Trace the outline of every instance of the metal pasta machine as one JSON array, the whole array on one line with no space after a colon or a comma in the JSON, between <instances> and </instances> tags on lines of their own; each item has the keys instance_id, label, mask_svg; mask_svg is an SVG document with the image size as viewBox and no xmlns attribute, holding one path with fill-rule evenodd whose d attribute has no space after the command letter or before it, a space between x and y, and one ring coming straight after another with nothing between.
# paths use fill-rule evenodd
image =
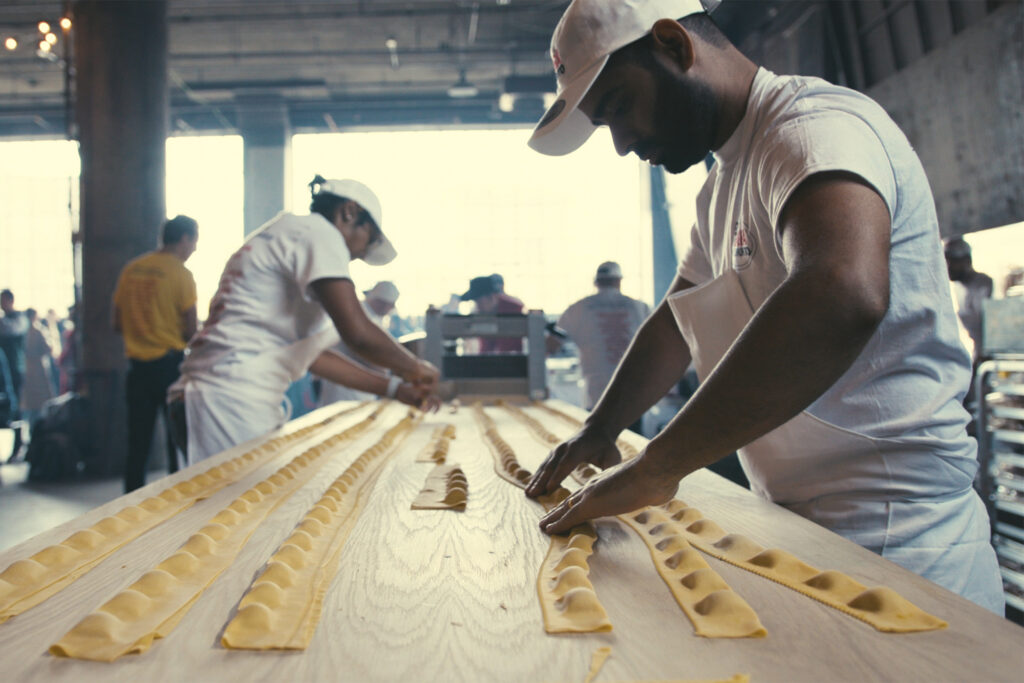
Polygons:
<instances>
[{"instance_id":1,"label":"metal pasta machine","mask_svg":"<svg viewBox=\"0 0 1024 683\"><path fill-rule=\"evenodd\" d=\"M440 369L442 383L451 387L449 393L453 396L478 395L521 395L536 401L547 398L545 354L545 319L542 310L531 310L525 314L479 314L463 315L444 313L440 309L432 308L427 311L425 322L426 337L422 356Z\"/></svg>"}]
</instances>

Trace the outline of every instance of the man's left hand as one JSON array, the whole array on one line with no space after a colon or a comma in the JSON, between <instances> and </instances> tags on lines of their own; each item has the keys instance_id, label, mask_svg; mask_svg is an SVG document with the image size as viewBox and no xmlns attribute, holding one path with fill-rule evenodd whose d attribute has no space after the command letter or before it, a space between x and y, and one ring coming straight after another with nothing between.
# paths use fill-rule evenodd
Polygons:
<instances>
[{"instance_id":1,"label":"man's left hand","mask_svg":"<svg viewBox=\"0 0 1024 683\"><path fill-rule=\"evenodd\" d=\"M678 485L678 479L655 467L650 456L645 453L638 457L610 468L596 476L547 514L540 522L541 530L549 534L564 533L576 525L594 518L626 513L651 505L659 505L668 501L675 495Z\"/></svg>"}]
</instances>

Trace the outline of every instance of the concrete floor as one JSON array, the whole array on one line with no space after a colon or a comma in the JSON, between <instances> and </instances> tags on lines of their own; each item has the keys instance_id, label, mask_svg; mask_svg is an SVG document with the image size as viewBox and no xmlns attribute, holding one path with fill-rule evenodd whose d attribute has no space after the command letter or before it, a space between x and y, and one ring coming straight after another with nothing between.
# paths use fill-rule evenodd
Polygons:
<instances>
[{"instance_id":1,"label":"concrete floor","mask_svg":"<svg viewBox=\"0 0 1024 683\"><path fill-rule=\"evenodd\" d=\"M0 552L35 535L73 518L121 495L123 491L123 479L94 479L66 482L28 482L28 463L0 464ZM150 479L161 475L153 472Z\"/></svg>"},{"instance_id":2,"label":"concrete floor","mask_svg":"<svg viewBox=\"0 0 1024 683\"><path fill-rule=\"evenodd\" d=\"M8 548L122 495L123 491L123 479L119 477L99 479L86 479L62 482L28 482L29 465L25 461L0 465L0 551ZM10 454L13 441L13 432L9 429L0 429L0 462L5 461ZM155 470L148 473L147 481L152 481L164 475L165 471Z\"/></svg>"}]
</instances>

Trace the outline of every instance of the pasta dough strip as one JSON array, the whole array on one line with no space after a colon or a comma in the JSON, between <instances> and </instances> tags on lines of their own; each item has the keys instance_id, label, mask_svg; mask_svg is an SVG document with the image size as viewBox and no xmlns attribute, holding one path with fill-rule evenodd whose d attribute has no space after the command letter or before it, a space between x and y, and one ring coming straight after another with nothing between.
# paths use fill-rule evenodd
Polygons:
<instances>
[{"instance_id":1,"label":"pasta dough strip","mask_svg":"<svg viewBox=\"0 0 1024 683\"><path fill-rule=\"evenodd\" d=\"M448 423L436 426L428 442L416 459L417 462L444 464L447 456L450 445L450 441L455 439L456 429L453 424Z\"/></svg>"},{"instance_id":2,"label":"pasta dough strip","mask_svg":"<svg viewBox=\"0 0 1024 683\"><path fill-rule=\"evenodd\" d=\"M766 549L744 536L726 533L721 527L681 501L676 499L660 507L683 526L683 536L701 551L785 586L862 621L883 632L911 632L935 630L948 627L947 622L922 610L891 589L883 586L869 588L843 573L832 570L823 571L806 564L790 553L779 549Z\"/></svg>"},{"instance_id":3,"label":"pasta dough strip","mask_svg":"<svg viewBox=\"0 0 1024 683\"><path fill-rule=\"evenodd\" d=\"M28 558L16 561L0 573L0 623L43 602L89 571L116 550L210 495L229 485L290 444L323 428L335 420L362 407L365 403L336 414L322 421L291 433L272 438L247 452L166 489L161 493L129 506L85 529L76 532L60 543L43 549Z\"/></svg>"},{"instance_id":4,"label":"pasta dough strip","mask_svg":"<svg viewBox=\"0 0 1024 683\"><path fill-rule=\"evenodd\" d=\"M862 621L883 632L912 632L945 629L948 623L922 610L891 589L883 586L869 588L840 572L833 570L822 571L806 564L793 555L781 549L766 549L747 537L725 532L721 527L677 498L660 507L675 521L683 523L678 535L700 551L780 584ZM648 520L647 514L660 514L657 507L649 507L643 511L618 516L622 521L636 530L637 516ZM571 475L582 484L593 475L580 466ZM539 402L537 406L570 421L574 419Z\"/></svg>"},{"instance_id":5,"label":"pasta dough strip","mask_svg":"<svg viewBox=\"0 0 1024 683\"><path fill-rule=\"evenodd\" d=\"M364 452L334 481L268 561L264 570L254 581L239 603L238 611L225 629L221 642L224 647L234 649L304 649L308 647L320 618L324 597L336 574L347 539L359 518L387 458L408 434L416 419L410 414L390 430L376 443Z\"/></svg>"},{"instance_id":6,"label":"pasta dough strip","mask_svg":"<svg viewBox=\"0 0 1024 683\"><path fill-rule=\"evenodd\" d=\"M379 413L383 406L364 421L327 439L297 456L274 474L255 485L214 516L173 554L82 620L48 650L54 655L99 661L113 661L125 654L146 652L155 639L168 635L200 595L234 560L251 535L267 516L314 476L323 464L321 457L362 432Z\"/></svg>"},{"instance_id":7,"label":"pasta dough strip","mask_svg":"<svg viewBox=\"0 0 1024 683\"><path fill-rule=\"evenodd\" d=\"M641 512L617 516L620 520L635 531L647 545L656 569L669 588L674 598L693 625L697 635L712 638L764 637L768 634L753 609L708 564L700 554L683 538L684 528L652 507Z\"/></svg>"},{"instance_id":8,"label":"pasta dough strip","mask_svg":"<svg viewBox=\"0 0 1024 683\"><path fill-rule=\"evenodd\" d=\"M539 571L537 582L537 592L547 633L611 632L612 625L589 579L589 559L597 533L589 522L571 528L567 535L552 535L548 551ZM523 489L532 474L520 466L513 450L500 436L492 419L485 413L481 404L477 403L474 407L474 415L493 454L495 471L501 478ZM538 499L546 509L551 509L569 495L568 489L561 487L552 493Z\"/></svg>"},{"instance_id":9,"label":"pasta dough strip","mask_svg":"<svg viewBox=\"0 0 1024 683\"><path fill-rule=\"evenodd\" d=\"M423 488L411 505L412 510L442 509L465 510L467 503L468 486L465 474L458 465L436 465L428 475Z\"/></svg>"}]
</instances>

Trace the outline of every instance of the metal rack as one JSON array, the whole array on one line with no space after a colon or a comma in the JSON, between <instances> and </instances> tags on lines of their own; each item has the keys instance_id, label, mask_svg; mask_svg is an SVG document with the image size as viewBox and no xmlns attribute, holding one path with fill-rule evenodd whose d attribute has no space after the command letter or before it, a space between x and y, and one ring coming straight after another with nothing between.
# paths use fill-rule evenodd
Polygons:
<instances>
[{"instance_id":1,"label":"metal rack","mask_svg":"<svg viewBox=\"0 0 1024 683\"><path fill-rule=\"evenodd\" d=\"M525 314L484 314L462 315L445 314L436 309L428 309L425 322L424 358L432 362L440 369L442 382L451 383L455 396L476 395L522 395L534 400L541 400L548 397L546 382L545 319L542 311L532 310ZM522 352L489 355L463 354L460 348L462 341L475 338L518 338L524 343Z\"/></svg>"},{"instance_id":2,"label":"metal rack","mask_svg":"<svg viewBox=\"0 0 1024 683\"><path fill-rule=\"evenodd\" d=\"M1024 300L1005 299L984 302L983 311L983 332L982 343L984 356L990 358L978 366L975 379L980 472L978 482L979 488L988 507L993 529L993 545L996 551L1003 580L1007 618L1024 625Z\"/></svg>"}]
</instances>

